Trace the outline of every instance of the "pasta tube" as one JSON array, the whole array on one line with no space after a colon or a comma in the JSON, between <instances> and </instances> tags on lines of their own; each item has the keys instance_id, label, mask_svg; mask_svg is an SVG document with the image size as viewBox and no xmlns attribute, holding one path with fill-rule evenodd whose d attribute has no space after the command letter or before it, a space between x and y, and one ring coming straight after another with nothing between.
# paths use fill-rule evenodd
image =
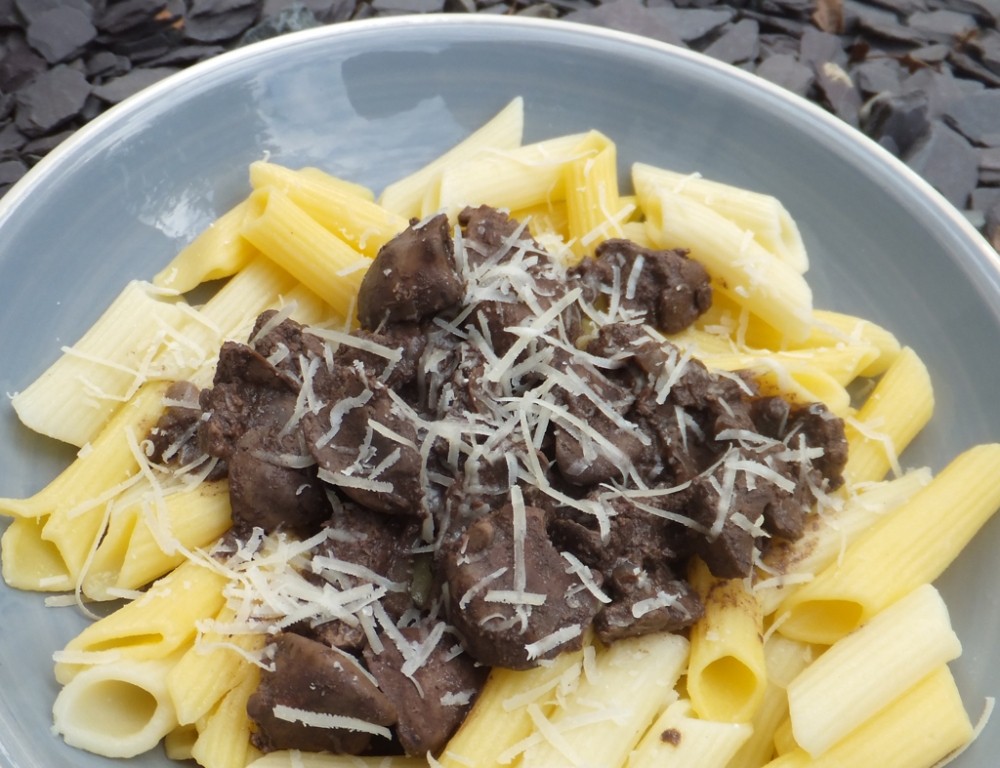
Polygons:
<instances>
[{"instance_id":1,"label":"pasta tube","mask_svg":"<svg viewBox=\"0 0 1000 768\"><path fill-rule=\"evenodd\" d=\"M286 194L274 187L257 189L250 197L250 210L242 234L265 255L286 270L325 300L343 317L349 316L362 279L370 261L326 229L290 200Z\"/></svg>"},{"instance_id":2,"label":"pasta tube","mask_svg":"<svg viewBox=\"0 0 1000 768\"><path fill-rule=\"evenodd\" d=\"M522 671L494 668L471 710L456 733L449 741L438 760L443 768L466 768L471 765L487 768L501 764L501 756L530 735L533 728L528 708L531 704L548 710L561 689L577 682L580 676L583 651L560 654L552 664Z\"/></svg>"},{"instance_id":3,"label":"pasta tube","mask_svg":"<svg viewBox=\"0 0 1000 768\"><path fill-rule=\"evenodd\" d=\"M921 584L934 581L1000 506L1000 485L981 481L1000 474L1000 444L984 444L970 449L956 457L932 482L903 505L864 532L845 552L842 563L831 565L789 597L778 609L778 630L789 637L809 642L831 644L863 624L881 610Z\"/></svg>"},{"instance_id":4,"label":"pasta tube","mask_svg":"<svg viewBox=\"0 0 1000 768\"><path fill-rule=\"evenodd\" d=\"M627 768L726 768L737 751L749 737L752 729L749 724L712 721L695 717L689 700L680 700L668 706L650 728L627 760Z\"/></svg>"},{"instance_id":5,"label":"pasta tube","mask_svg":"<svg viewBox=\"0 0 1000 768\"><path fill-rule=\"evenodd\" d=\"M168 265L153 278L153 285L183 293L187 292L205 282L232 276L244 268L256 256L256 250L239 234L249 205L244 199L218 218L175 256Z\"/></svg>"},{"instance_id":6,"label":"pasta tube","mask_svg":"<svg viewBox=\"0 0 1000 768\"><path fill-rule=\"evenodd\" d=\"M216 616L223 603L222 589L225 583L224 575L194 561L188 561L158 581L142 596L88 626L57 655L56 679L64 684L75 677L91 661L119 660L148 660L165 658L190 645L194 638L196 621Z\"/></svg>"},{"instance_id":7,"label":"pasta tube","mask_svg":"<svg viewBox=\"0 0 1000 768\"><path fill-rule=\"evenodd\" d=\"M705 605L705 616L691 629L691 652L687 674L687 689L695 712L704 719L728 722L745 722L751 719L763 696L766 685L766 671L762 639L762 620L759 604L740 579L717 579L710 574L706 565L699 558L692 567L689 578Z\"/></svg>"},{"instance_id":8,"label":"pasta tube","mask_svg":"<svg viewBox=\"0 0 1000 768\"><path fill-rule=\"evenodd\" d=\"M648 236L661 248L688 248L691 256L702 263L714 279L714 287L792 341L802 340L808 336L812 322L812 293L803 276L765 249L736 224L699 202L671 192L643 177L642 168L633 168L633 179L640 205L647 217Z\"/></svg>"},{"instance_id":9,"label":"pasta tube","mask_svg":"<svg viewBox=\"0 0 1000 768\"><path fill-rule=\"evenodd\" d=\"M844 472L845 479L851 484L883 479L890 468L898 471L898 456L930 419L934 406L933 388L926 367L913 350L907 347L901 350L856 415L847 421L845 432L849 445L848 460Z\"/></svg>"},{"instance_id":10,"label":"pasta tube","mask_svg":"<svg viewBox=\"0 0 1000 768\"><path fill-rule=\"evenodd\" d=\"M929 768L956 749L967 743L972 736L973 730L955 683L947 667L942 665L887 707L817 758L813 758L801 748L794 749L766 764L765 768L845 768L849 766L875 765L881 768Z\"/></svg>"},{"instance_id":11,"label":"pasta tube","mask_svg":"<svg viewBox=\"0 0 1000 768\"><path fill-rule=\"evenodd\" d=\"M622 765L658 712L674 695L673 688L687 658L688 644L684 638L668 633L620 640L598 653L595 676L583 676L577 691L547 718L535 704L529 706L538 736L523 753L520 764L522 768L549 768L554 765L597 765L618 766Z\"/></svg>"},{"instance_id":12,"label":"pasta tube","mask_svg":"<svg viewBox=\"0 0 1000 768\"><path fill-rule=\"evenodd\" d=\"M150 750L178 725L165 686L166 673L173 661L169 659L152 660L127 660L113 665L105 664L88 667L61 688L53 706L54 729L70 745L98 754L115 758L129 758Z\"/></svg>"},{"instance_id":13,"label":"pasta tube","mask_svg":"<svg viewBox=\"0 0 1000 768\"><path fill-rule=\"evenodd\" d=\"M790 720L795 742L813 757L820 755L938 667L958 657L961 652L961 644L951 627L947 609L940 595L933 586L926 583L879 613L857 631L840 640L790 682L787 689Z\"/></svg>"},{"instance_id":14,"label":"pasta tube","mask_svg":"<svg viewBox=\"0 0 1000 768\"><path fill-rule=\"evenodd\" d=\"M751 232L758 243L800 273L805 273L808 268L808 259L803 241L797 225L783 204L775 197L732 185L703 178L698 174L684 174L643 164L638 164L637 172L644 180L701 203L745 230Z\"/></svg>"},{"instance_id":15,"label":"pasta tube","mask_svg":"<svg viewBox=\"0 0 1000 768\"><path fill-rule=\"evenodd\" d=\"M175 297L166 296L145 283L132 280L76 344L64 350L64 354L30 385L12 398L12 404L21 422L38 433L81 447L94 439L112 416L148 380L158 378L174 379L187 365L175 365L162 355L171 341L190 320Z\"/></svg>"},{"instance_id":16,"label":"pasta tube","mask_svg":"<svg viewBox=\"0 0 1000 768\"><path fill-rule=\"evenodd\" d=\"M407 226L406 219L360 196L354 186L326 174L296 171L271 163L258 161L250 165L250 182L255 189L271 186L282 190L298 206L316 221L367 257L374 258L383 245Z\"/></svg>"}]
</instances>

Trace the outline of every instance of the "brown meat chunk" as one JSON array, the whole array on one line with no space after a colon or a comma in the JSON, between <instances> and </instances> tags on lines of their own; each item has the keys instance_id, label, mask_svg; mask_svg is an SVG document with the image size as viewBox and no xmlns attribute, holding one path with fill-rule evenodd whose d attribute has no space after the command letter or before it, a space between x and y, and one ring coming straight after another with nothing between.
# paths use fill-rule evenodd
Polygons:
<instances>
[{"instance_id":1,"label":"brown meat chunk","mask_svg":"<svg viewBox=\"0 0 1000 768\"><path fill-rule=\"evenodd\" d=\"M474 521L454 540L443 546L438 556L439 574L448 586L449 619L462 637L465 649L482 664L517 669L526 669L561 652L581 647L580 636L543 652L533 653L529 646L561 629L575 625L581 630L589 626L599 607L598 600L588 592L578 590L579 582L566 573L566 563L547 536L543 511L532 506L526 509L526 534L523 540L524 562L524 592L545 597L541 604L513 604L505 598L493 596L506 593L517 599L516 579L519 568L516 557L512 506L508 504Z\"/></svg>"},{"instance_id":2,"label":"brown meat chunk","mask_svg":"<svg viewBox=\"0 0 1000 768\"><path fill-rule=\"evenodd\" d=\"M711 306L712 295L708 273L700 263L690 259L683 250L650 250L625 239L609 239L597 246L594 259L582 262L579 273L585 283L590 285L595 294L600 291L600 286L613 290L617 284L622 290L621 303L623 308L645 314L650 322L666 333L676 333L686 328ZM630 296L629 285L635 286Z\"/></svg>"},{"instance_id":3,"label":"brown meat chunk","mask_svg":"<svg viewBox=\"0 0 1000 768\"><path fill-rule=\"evenodd\" d=\"M420 474L421 458L415 446L417 437L413 422L400 414L384 384L370 378L355 367L339 367L329 374L317 375L314 384L317 395L326 403L318 413L306 413L302 420L302 431L309 449L319 465L321 478L339 489L344 495L371 510L383 513L420 516L424 514Z\"/></svg>"},{"instance_id":4,"label":"brown meat chunk","mask_svg":"<svg viewBox=\"0 0 1000 768\"><path fill-rule=\"evenodd\" d=\"M408 228L384 245L370 266L360 286L358 298L358 318L363 330L374 331L395 323L414 323L457 305L463 297L464 284L456 269L453 243L447 218L443 213L423 223L412 223Z\"/></svg>"},{"instance_id":5,"label":"brown meat chunk","mask_svg":"<svg viewBox=\"0 0 1000 768\"><path fill-rule=\"evenodd\" d=\"M267 752L283 749L297 749L316 752L325 751L343 754L361 754L379 738L361 730L312 726L279 715L274 708L282 706L320 715L350 717L377 727L388 728L397 722L397 711L392 701L375 686L352 657L296 634L282 632L274 641L273 671L263 671L259 688L248 700L247 711L254 725L252 741L257 748Z\"/></svg>"},{"instance_id":6,"label":"brown meat chunk","mask_svg":"<svg viewBox=\"0 0 1000 768\"><path fill-rule=\"evenodd\" d=\"M454 639L446 635L436 640L424 626L402 628L399 633L407 647L406 657L394 640L381 636L383 650L377 654L369 646L363 655L369 669L378 682L380 688L396 706L398 717L395 733L407 756L422 756L439 753L464 719L485 680L487 668L480 666L466 653L453 653ZM407 660L425 652L428 643L435 643L423 663L415 664Z\"/></svg>"}]
</instances>

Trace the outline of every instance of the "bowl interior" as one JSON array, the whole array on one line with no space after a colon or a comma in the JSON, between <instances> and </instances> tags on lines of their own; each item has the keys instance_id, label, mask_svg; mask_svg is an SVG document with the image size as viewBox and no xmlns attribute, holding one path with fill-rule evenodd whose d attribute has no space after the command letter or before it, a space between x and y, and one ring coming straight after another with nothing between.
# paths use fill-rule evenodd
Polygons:
<instances>
[{"instance_id":1,"label":"bowl interior","mask_svg":"<svg viewBox=\"0 0 1000 768\"><path fill-rule=\"evenodd\" d=\"M94 320L129 279L151 277L191 237L248 192L246 165L265 156L286 165L316 165L379 189L450 147L518 94L525 98L527 141L595 127L617 141L621 169L638 160L712 177L780 196L798 222L809 250L816 306L862 315L890 328L926 360L938 392L934 422L904 456L904 465L940 467L971 443L1000 439L1000 409L994 405L993 384L1000 375L1000 266L995 254L938 195L885 153L813 106L732 68L649 41L583 26L527 20L450 17L409 17L341 25L291 35L217 58L172 77L102 116L49 156L0 202L0 386L7 393L23 388ZM0 643L0 764L13 768L107 766L111 761L67 749L50 731L50 707L56 691L49 657L85 624L73 609L45 609L39 595L17 593L0 584L0 615L7 620ZM969 710L977 714L985 697L1000 692L1000 670L991 653L1000 635L998 596L991 586L1000 582L1000 522L993 521L940 581L966 652L954 667ZM73 454L27 433L8 406L0 410L0 495L25 496L40 488ZM986 768L1000 749L1000 730L991 727L954 765ZM171 764L158 752L133 760L138 767Z\"/></svg>"}]
</instances>

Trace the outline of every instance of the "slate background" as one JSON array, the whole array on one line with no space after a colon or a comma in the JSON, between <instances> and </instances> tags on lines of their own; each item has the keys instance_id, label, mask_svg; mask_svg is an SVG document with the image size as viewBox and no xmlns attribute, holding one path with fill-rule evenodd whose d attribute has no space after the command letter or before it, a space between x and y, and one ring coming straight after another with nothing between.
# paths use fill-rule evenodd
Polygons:
<instances>
[{"instance_id":1,"label":"slate background","mask_svg":"<svg viewBox=\"0 0 1000 768\"><path fill-rule=\"evenodd\" d=\"M933 184L1000 250L1000 0L584 0L0 0L0 195L44 155L83 124L127 96L173 72L228 49L293 30L375 16L435 12L515 14L564 19L634 32L696 50L755 73L810 99L885 146Z\"/></svg>"}]
</instances>

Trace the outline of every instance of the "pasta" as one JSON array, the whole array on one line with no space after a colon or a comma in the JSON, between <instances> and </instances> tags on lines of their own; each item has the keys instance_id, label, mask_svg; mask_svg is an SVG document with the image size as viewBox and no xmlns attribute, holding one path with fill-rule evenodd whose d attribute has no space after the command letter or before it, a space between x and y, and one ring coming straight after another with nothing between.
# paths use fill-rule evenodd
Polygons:
<instances>
[{"instance_id":1,"label":"pasta","mask_svg":"<svg viewBox=\"0 0 1000 768\"><path fill-rule=\"evenodd\" d=\"M619 189L617 149L612 139L594 130L523 144L523 104L518 98L458 146L375 196L370 190L312 168L294 170L266 161L249 166L250 191L148 283L131 283L85 337L13 401L21 420L40 432L82 447L77 459L47 487L29 499L0 499L0 512L13 518L2 537L3 578L14 588L72 593L78 601L127 599L56 652L55 729L69 744L111 757L132 757L163 742L169 757L213 768L325 768L377 766L646 768L651 765L741 768L868 765L926 768L972 739L972 727L947 666L962 650L934 581L1000 505L1000 489L980 481L1000 471L1000 444L974 445L935 476L926 468L903 471L899 455L931 417L935 395L926 369L916 352L870 321L813 307L806 250L794 221L777 198L639 163L630 168L634 196ZM567 265L579 265L603 241L625 237L648 249L684 248L707 269L715 295L713 306L682 332L647 334L681 360L696 358L727 382L751 380L760 396L779 396L796 405L819 403L844 421L848 448L842 488L815 487L816 506L800 538L776 540L744 579L715 577L702 557L692 557L686 578L705 610L688 635L658 632L606 642L575 624L526 645L530 660L577 638L582 646L527 670L492 668L481 690L445 693L442 703L472 705L439 753L406 757L339 756L282 748L263 754L247 707L275 664L272 638L290 626L336 618L350 631L400 650L410 680L436 646L402 636L413 627L388 615L379 598L400 588L394 580L349 562L336 583L321 580L323 535L307 539L230 531L234 480L213 479L214 465L173 470L159 463L148 436L163 410L171 383L183 379L205 388L214 380L224 342L264 334L287 318L315 326L319 337L389 361L396 352L375 337L349 337L369 263L414 219L424 228L440 210L454 218L468 204L506 208ZM374 488L403 451L432 448L385 424L363 438L378 466L319 470L357 490ZM510 351L492 356L482 381L493 386L543 331L538 319L562 309L557 300L513 331ZM545 601L515 572L514 589L489 589L499 570L471 587L461 601L483 591L499 604L540 605ZM533 435L521 414L503 424L539 448L549 424L587 434L587 419L554 408ZM638 269L580 320L596 338L620 299L638 290ZM657 489L622 490L606 482L599 500L625 498L663 518L675 513L655 506ZM607 603L606 586L568 552L561 553L587 599ZM510 490L516 552L525 559L526 498ZM190 306L181 294L223 277L228 280L201 306ZM333 729L343 722L286 707L287 720ZM292 417L314 412L312 381L304 374ZM630 607L634 619L672 603L662 592ZM312 466L291 452L270 457L283 472ZM773 469L742 464L749 491ZM759 443L768 437L731 427L734 443ZM359 660L344 652L340 664L371 677ZM589 510L582 501L549 487L557 501ZM345 397L330 424L360 406ZM482 317L461 333L491 335ZM527 470L509 458L505 483ZM748 531L761 531L762 515L738 523ZM544 387L566 386L550 365ZM859 398L857 384L875 380L868 397ZM437 532L424 530L422 556ZM394 449L379 457L378 436ZM407 402L387 394L397 414ZM295 354L278 346L268 360ZM471 462L479 444L462 445ZM601 460L596 447L583 463Z\"/></svg>"}]
</instances>

